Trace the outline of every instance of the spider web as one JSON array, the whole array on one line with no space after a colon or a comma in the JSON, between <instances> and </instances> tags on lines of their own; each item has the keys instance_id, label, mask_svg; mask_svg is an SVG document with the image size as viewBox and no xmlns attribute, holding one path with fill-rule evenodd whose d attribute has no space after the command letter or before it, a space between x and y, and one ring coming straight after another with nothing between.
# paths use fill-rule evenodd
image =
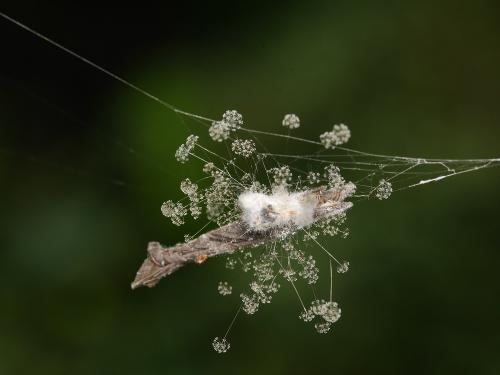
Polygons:
<instances>
[{"instance_id":1,"label":"spider web","mask_svg":"<svg viewBox=\"0 0 500 375\"><path fill-rule=\"evenodd\" d=\"M321 142L289 135L245 128L240 129L250 134L260 143L256 135L282 138L287 141L310 145L321 149L317 152L309 154L281 154L266 152L262 154L270 157L280 164L288 164L296 171L303 174L308 172L299 165L308 164L318 166L323 166L334 164L347 174L357 187L356 200L374 198L379 179L384 179L393 185L393 191L400 191L435 182L451 177L478 170L498 166L500 162L500 158L482 159L439 159L431 158L384 155L361 151L341 146L336 147L334 152L329 152L323 148Z\"/></svg>"},{"instance_id":2,"label":"spider web","mask_svg":"<svg viewBox=\"0 0 500 375\"><path fill-rule=\"evenodd\" d=\"M414 157L383 155L342 147L336 147L336 153L328 153L323 150L304 155L264 153L278 163L284 163L292 165L295 170L305 172L300 167L300 161L319 164L325 164L334 163L354 176L353 181L358 187L357 199L372 198L375 190L375 179L381 177L392 183L395 192L442 180L453 176L500 165L500 158L480 159L432 159L421 157ZM1 17L90 66L127 86L180 116L192 119L207 126L216 121L205 116L185 111L167 102L136 85L104 68L98 64L66 47L15 19L0 11ZM321 143L314 140L296 137L289 134L270 132L243 127L241 126L240 131L249 133L259 144L264 145L256 136L279 137L291 142L295 142L322 147Z\"/></svg>"}]
</instances>

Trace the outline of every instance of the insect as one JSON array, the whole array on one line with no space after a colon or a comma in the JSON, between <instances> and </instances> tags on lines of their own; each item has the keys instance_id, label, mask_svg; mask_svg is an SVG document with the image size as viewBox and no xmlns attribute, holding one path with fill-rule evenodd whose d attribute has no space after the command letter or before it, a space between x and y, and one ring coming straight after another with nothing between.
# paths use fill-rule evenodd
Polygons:
<instances>
[{"instance_id":1,"label":"insect","mask_svg":"<svg viewBox=\"0 0 500 375\"><path fill-rule=\"evenodd\" d=\"M132 289L142 286L152 287L157 284L160 279L172 273L188 263L192 262L200 264L210 257L232 253L241 248L252 245L261 244L275 240L284 234L289 234L293 230L306 227L318 221L340 215L352 207L353 203L345 200L355 193L355 185L351 182L340 187L329 189L324 186L300 192L294 192L290 193L283 188L271 194L244 192L240 195L238 200L241 212L241 220L219 227L185 243L178 244L170 247L165 247L157 242L149 242L147 249L147 256L136 275L131 285Z\"/></svg>"}]
</instances>

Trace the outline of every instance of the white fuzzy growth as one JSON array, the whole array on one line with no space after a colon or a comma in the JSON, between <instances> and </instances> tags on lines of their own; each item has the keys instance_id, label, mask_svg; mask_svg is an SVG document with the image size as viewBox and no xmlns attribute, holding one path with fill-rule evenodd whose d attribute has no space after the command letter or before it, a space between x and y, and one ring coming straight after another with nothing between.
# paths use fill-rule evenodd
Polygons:
<instances>
[{"instance_id":1,"label":"white fuzzy growth","mask_svg":"<svg viewBox=\"0 0 500 375\"><path fill-rule=\"evenodd\" d=\"M314 211L317 204L310 194L305 194L301 192L290 193L283 188L269 195L261 193L248 191L241 193L238 200L242 213L242 219L252 231L263 231L275 228L293 225L298 228L302 228L311 225L314 220Z\"/></svg>"}]
</instances>

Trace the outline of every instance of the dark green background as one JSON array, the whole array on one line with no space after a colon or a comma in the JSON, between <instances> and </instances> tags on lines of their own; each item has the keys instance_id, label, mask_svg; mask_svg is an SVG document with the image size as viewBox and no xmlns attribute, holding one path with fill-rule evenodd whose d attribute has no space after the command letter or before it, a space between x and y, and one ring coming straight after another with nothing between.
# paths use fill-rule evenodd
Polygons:
<instances>
[{"instance_id":1,"label":"dark green background","mask_svg":"<svg viewBox=\"0 0 500 375\"><path fill-rule=\"evenodd\" d=\"M182 178L198 176L193 164L177 165L172 154L191 129L204 131L197 123L183 120L162 107L1 19L0 96L0 374L379 374L500 374L499 229L500 168L471 173L396 194L388 202L370 201L356 206L349 214L350 239L329 242L328 247L351 262L351 271L336 281L335 294L344 314L328 335L322 336L296 318L300 307L291 289L285 284L274 302L251 317L241 315L230 336L232 350L221 357L211 350L212 337L223 334L238 304L237 294L221 299L215 288L220 279L242 286L249 275L224 269L222 258L181 270L152 289L130 290L129 286L151 239L170 244L182 239L183 231L173 227L160 213L161 201L179 198L178 184ZM351 147L365 151L410 156L467 158L500 157L500 13L496 1L406 1L231 3L162 3L161 7L134 5L83 7L66 3L31 2L2 4L2 10L182 109L216 118L226 109L238 108L251 128L279 131L282 114L292 112L302 117L300 135L313 138L337 121L349 124L353 134ZM277 140L265 139L268 148L278 149ZM324 275L328 262L318 254Z\"/></svg>"}]
</instances>

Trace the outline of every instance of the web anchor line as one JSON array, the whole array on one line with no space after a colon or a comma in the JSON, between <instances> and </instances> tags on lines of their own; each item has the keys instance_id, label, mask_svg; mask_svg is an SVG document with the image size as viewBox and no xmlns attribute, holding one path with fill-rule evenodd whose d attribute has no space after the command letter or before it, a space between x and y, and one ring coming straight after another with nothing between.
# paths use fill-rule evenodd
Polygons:
<instances>
[{"instance_id":1,"label":"web anchor line","mask_svg":"<svg viewBox=\"0 0 500 375\"><path fill-rule=\"evenodd\" d=\"M0 11L0 16L6 20L30 33L40 39L70 55L148 98L179 115L188 117L203 122L213 123L215 120L205 116L199 115L182 110L154 95L137 85L132 83L89 59L66 47L52 39L4 13ZM468 163L477 165L466 171L471 171L488 167L498 166L500 163L500 158L488 159L466 159L462 160L444 159L430 159L396 156L383 155L359 151L344 147L337 147L337 149L348 153L371 158L389 159L398 162L410 164L410 163L425 164L439 163L446 167L447 164L454 163ZM283 138L294 141L321 146L321 142L311 140L288 135L240 127L240 129L245 132ZM467 172L461 171L456 173L452 173L431 179L423 180L407 187L413 187L441 180L448 177ZM267 154L272 157L293 157L285 155L276 155L269 153ZM295 154L293 158L304 158ZM479 166L480 163L487 163L487 165ZM323 155L319 156L315 157L326 157Z\"/></svg>"}]
</instances>

